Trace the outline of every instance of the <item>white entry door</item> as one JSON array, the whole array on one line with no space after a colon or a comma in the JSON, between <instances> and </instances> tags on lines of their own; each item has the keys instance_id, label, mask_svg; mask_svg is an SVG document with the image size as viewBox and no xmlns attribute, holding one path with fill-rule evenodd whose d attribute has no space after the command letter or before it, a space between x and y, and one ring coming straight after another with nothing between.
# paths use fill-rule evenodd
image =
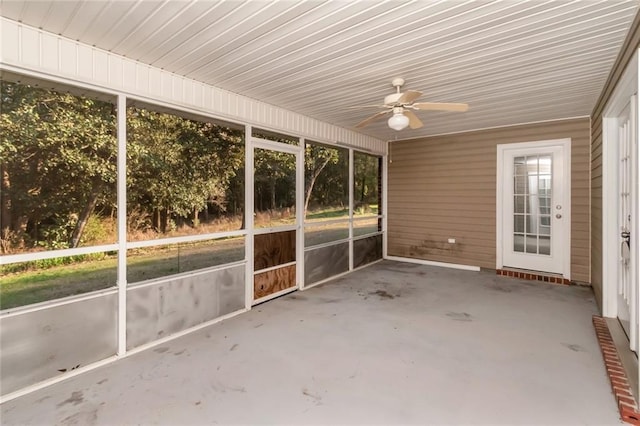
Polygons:
<instances>
[{"instance_id":1,"label":"white entry door","mask_svg":"<svg viewBox=\"0 0 640 426\"><path fill-rule=\"evenodd\" d=\"M635 299L635 291L633 287L631 234L632 230L632 204L634 191L633 172L633 144L634 130L630 113L630 108L628 104L618 118L617 147L619 161L618 166L619 175L618 179L618 215L617 222L620 233L620 249L618 255L617 306L618 304L617 315L620 322L631 341L635 340L636 336L632 337L631 323L632 313L637 309L634 305ZM635 350L636 344L630 346Z\"/></svg>"},{"instance_id":2,"label":"white entry door","mask_svg":"<svg viewBox=\"0 0 640 426\"><path fill-rule=\"evenodd\" d=\"M502 158L502 177L501 193L502 207L501 223L502 245L502 266L564 275L568 278L566 263L570 254L570 201L569 172L570 140L558 140L504 145L498 146L499 154Z\"/></svg>"}]
</instances>

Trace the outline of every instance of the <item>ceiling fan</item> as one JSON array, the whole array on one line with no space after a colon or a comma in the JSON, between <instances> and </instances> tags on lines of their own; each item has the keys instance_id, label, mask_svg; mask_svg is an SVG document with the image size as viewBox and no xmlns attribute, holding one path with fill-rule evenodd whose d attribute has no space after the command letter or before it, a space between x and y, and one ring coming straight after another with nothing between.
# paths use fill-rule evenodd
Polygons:
<instances>
[{"instance_id":1,"label":"ceiling fan","mask_svg":"<svg viewBox=\"0 0 640 426\"><path fill-rule=\"evenodd\" d=\"M376 120L380 119L387 114L394 113L388 120L389 127L395 130L399 131L408 127L415 129L422 127L423 123L412 110L434 110L464 112L468 110L468 104L462 103L444 103L422 102L413 102L422 95L422 92L409 90L405 92L399 91L405 82L403 78L394 78L391 83L396 89L396 93L386 96L383 105L371 105L362 107L373 107L384 108L387 110L379 112L357 124L355 128L361 128Z\"/></svg>"}]
</instances>

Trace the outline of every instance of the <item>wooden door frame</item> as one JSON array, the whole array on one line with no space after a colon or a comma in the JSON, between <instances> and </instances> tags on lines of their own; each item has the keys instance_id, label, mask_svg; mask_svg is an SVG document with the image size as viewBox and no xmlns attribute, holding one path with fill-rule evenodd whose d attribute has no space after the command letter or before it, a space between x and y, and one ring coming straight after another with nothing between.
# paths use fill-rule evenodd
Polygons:
<instances>
[{"instance_id":1,"label":"wooden door frame","mask_svg":"<svg viewBox=\"0 0 640 426\"><path fill-rule=\"evenodd\" d=\"M563 175L561 184L564 188L563 214L570 219L557 231L563 242L562 276L566 279L571 279L571 138L560 139L533 141L503 144L497 144L496 183L496 269L501 270L504 266L503 259L504 239L503 226L504 216L503 212L504 206L503 201L504 181L505 173L503 169L503 163L506 151L517 149L527 149L562 146L563 150Z\"/></svg>"}]
</instances>

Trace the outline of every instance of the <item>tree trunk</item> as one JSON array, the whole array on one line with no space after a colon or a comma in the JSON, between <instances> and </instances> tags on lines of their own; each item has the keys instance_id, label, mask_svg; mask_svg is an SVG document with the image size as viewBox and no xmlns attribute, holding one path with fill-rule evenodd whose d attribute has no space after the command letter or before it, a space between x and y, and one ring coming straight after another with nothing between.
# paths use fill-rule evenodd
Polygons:
<instances>
[{"instance_id":1,"label":"tree trunk","mask_svg":"<svg viewBox=\"0 0 640 426\"><path fill-rule=\"evenodd\" d=\"M6 169L3 166L2 171L2 180L0 190L0 228L4 234L5 230L9 231L11 228L11 206L10 193L11 183L9 175Z\"/></svg>"},{"instance_id":2,"label":"tree trunk","mask_svg":"<svg viewBox=\"0 0 640 426\"><path fill-rule=\"evenodd\" d=\"M160 213L160 229L162 233L166 233L167 231L167 227L168 223L169 213L168 209L162 209Z\"/></svg>"},{"instance_id":3,"label":"tree trunk","mask_svg":"<svg viewBox=\"0 0 640 426\"><path fill-rule=\"evenodd\" d=\"M154 214L153 225L156 232L161 232L161 225L160 214L160 210L159 208L155 208L154 210Z\"/></svg>"},{"instance_id":4,"label":"tree trunk","mask_svg":"<svg viewBox=\"0 0 640 426\"><path fill-rule=\"evenodd\" d=\"M0 245L1 253L5 254L10 252L11 247L10 235L11 237L11 212L10 187L11 187L9 175L4 166L2 169L2 180L0 190Z\"/></svg>"},{"instance_id":5,"label":"tree trunk","mask_svg":"<svg viewBox=\"0 0 640 426\"><path fill-rule=\"evenodd\" d=\"M95 208L98 200L100 191L95 187L90 196L89 200L85 206L77 222L71 237L70 246L72 248L76 248L78 245L89 219Z\"/></svg>"},{"instance_id":6,"label":"tree trunk","mask_svg":"<svg viewBox=\"0 0 640 426\"><path fill-rule=\"evenodd\" d=\"M276 209L276 183L275 179L272 179L270 182L271 198L271 210L275 211Z\"/></svg>"},{"instance_id":7,"label":"tree trunk","mask_svg":"<svg viewBox=\"0 0 640 426\"><path fill-rule=\"evenodd\" d=\"M306 214L310 200L312 190L319 175L329 162L331 158L326 158L323 163L319 168L315 170L308 185L308 188L306 188L305 201L303 214L306 218Z\"/></svg>"}]
</instances>

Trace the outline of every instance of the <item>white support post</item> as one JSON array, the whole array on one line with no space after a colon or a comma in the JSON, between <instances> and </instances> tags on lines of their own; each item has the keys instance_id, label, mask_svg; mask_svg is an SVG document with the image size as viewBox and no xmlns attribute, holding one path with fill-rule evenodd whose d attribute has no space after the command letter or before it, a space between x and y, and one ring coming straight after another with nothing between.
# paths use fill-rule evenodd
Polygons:
<instances>
[{"instance_id":1,"label":"white support post","mask_svg":"<svg viewBox=\"0 0 640 426\"><path fill-rule=\"evenodd\" d=\"M631 115L633 124L632 135L632 145L634 148L633 175L632 179L634 191L632 197L634 209L632 226L633 234L630 240L635 243L632 249L633 257L632 261L635 267L632 285L635 290L635 301L636 311L634 317L635 323L632 327L635 329L636 337L636 345L635 349L636 355L640 350L640 176L638 172L638 167L640 167L640 117L639 98L636 90L636 94L632 96L631 105ZM640 72L636 72L635 77L635 87L640 89ZM640 69L640 56L637 52L634 59L636 69ZM638 385L637 392L640 396L640 368L637 368L637 373Z\"/></svg>"},{"instance_id":2,"label":"white support post","mask_svg":"<svg viewBox=\"0 0 640 426\"><path fill-rule=\"evenodd\" d=\"M117 148L118 153L117 160L117 197L118 245L117 279L118 293L118 343L117 356L123 356L126 352L127 301L127 249L126 245L127 237L127 228L126 224L127 210L126 179L126 143L127 139L126 130L126 118L127 100L125 95L119 94L117 98Z\"/></svg>"},{"instance_id":3,"label":"white support post","mask_svg":"<svg viewBox=\"0 0 640 426\"><path fill-rule=\"evenodd\" d=\"M245 247L246 269L245 274L246 278L245 287L245 308L250 310L253 303L254 277L254 150L252 138L252 125L245 125L245 186L245 229L247 232L245 239Z\"/></svg>"},{"instance_id":4,"label":"white support post","mask_svg":"<svg viewBox=\"0 0 640 426\"><path fill-rule=\"evenodd\" d=\"M386 154L382 158L382 170L380 171L382 174L382 195L381 193L382 201L382 229L383 247L383 251L382 255L383 259L387 258L388 254L387 250L388 246L388 229L387 225L388 211L388 160L388 153L389 141L386 144Z\"/></svg>"},{"instance_id":5,"label":"white support post","mask_svg":"<svg viewBox=\"0 0 640 426\"><path fill-rule=\"evenodd\" d=\"M304 138L300 138L300 149L296 155L296 277L296 281L299 289L303 289L305 284L304 275L304 227L305 213L304 209L305 193L305 157L306 143Z\"/></svg>"},{"instance_id":6,"label":"white support post","mask_svg":"<svg viewBox=\"0 0 640 426\"><path fill-rule=\"evenodd\" d=\"M631 127L629 131L630 143L629 142L630 150L629 154L631 166L631 184L629 189L631 202L630 209L631 219L630 230L633 234L630 240L631 245L630 250L633 256L630 260L630 296L631 300L630 313L630 341L631 349L637 353L640 348L639 343L640 337L639 322L640 318L639 313L640 308L638 297L640 293L638 253L639 246L637 237L640 235L638 228L638 166L640 164L637 160L638 156L637 115L637 95L635 94L630 97L630 121Z\"/></svg>"},{"instance_id":7,"label":"white support post","mask_svg":"<svg viewBox=\"0 0 640 426\"><path fill-rule=\"evenodd\" d=\"M354 150L350 148L349 151L349 271L353 271L354 267L353 238L353 233L354 191Z\"/></svg>"}]
</instances>

